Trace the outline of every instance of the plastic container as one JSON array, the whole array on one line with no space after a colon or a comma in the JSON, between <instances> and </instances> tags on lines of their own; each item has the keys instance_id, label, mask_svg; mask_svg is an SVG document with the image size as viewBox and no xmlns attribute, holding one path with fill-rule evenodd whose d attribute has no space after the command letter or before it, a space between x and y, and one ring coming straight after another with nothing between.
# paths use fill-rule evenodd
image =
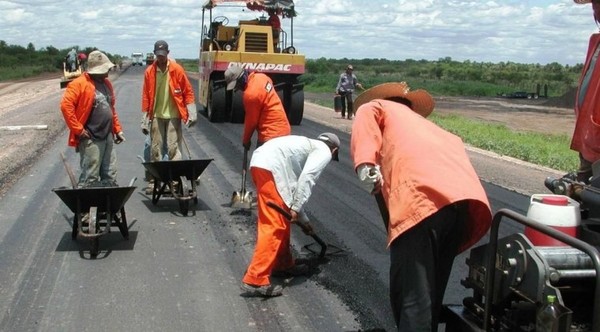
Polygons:
<instances>
[{"instance_id":1,"label":"plastic container","mask_svg":"<svg viewBox=\"0 0 600 332\"><path fill-rule=\"evenodd\" d=\"M560 314L558 309L555 304L556 298L554 295L548 295L545 304L541 307L537 313L536 318L536 331L550 332L559 331L559 318Z\"/></svg>"},{"instance_id":2,"label":"plastic container","mask_svg":"<svg viewBox=\"0 0 600 332\"><path fill-rule=\"evenodd\" d=\"M527 215L531 219L562 232L573 237L577 237L581 221L580 206L578 202L565 195L536 194L531 196L530 204ZM562 242L557 240L532 228L526 227L525 234L534 246L567 246Z\"/></svg>"}]
</instances>

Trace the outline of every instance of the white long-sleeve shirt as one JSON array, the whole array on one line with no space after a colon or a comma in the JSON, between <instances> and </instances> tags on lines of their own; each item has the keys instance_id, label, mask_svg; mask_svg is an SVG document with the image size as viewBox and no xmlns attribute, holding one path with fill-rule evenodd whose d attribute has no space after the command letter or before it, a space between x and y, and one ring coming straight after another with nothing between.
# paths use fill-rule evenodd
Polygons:
<instances>
[{"instance_id":1,"label":"white long-sleeve shirt","mask_svg":"<svg viewBox=\"0 0 600 332\"><path fill-rule=\"evenodd\" d=\"M295 211L299 212L310 197L312 189L323 170L332 159L331 149L323 141L295 135L289 135L271 139L254 151L250 163L250 167L256 167L268 170L272 173L278 191L287 206Z\"/></svg>"}]
</instances>

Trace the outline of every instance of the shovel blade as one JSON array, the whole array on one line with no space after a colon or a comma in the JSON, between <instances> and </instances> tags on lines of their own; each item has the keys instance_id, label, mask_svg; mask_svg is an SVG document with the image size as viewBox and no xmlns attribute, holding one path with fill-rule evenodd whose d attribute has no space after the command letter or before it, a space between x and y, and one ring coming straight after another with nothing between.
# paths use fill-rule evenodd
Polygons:
<instances>
[{"instance_id":1,"label":"shovel blade","mask_svg":"<svg viewBox=\"0 0 600 332\"><path fill-rule=\"evenodd\" d=\"M233 208L244 209L251 209L252 207L252 197L251 192L247 192L243 193L235 191L232 196L231 205L229 205Z\"/></svg>"}]
</instances>

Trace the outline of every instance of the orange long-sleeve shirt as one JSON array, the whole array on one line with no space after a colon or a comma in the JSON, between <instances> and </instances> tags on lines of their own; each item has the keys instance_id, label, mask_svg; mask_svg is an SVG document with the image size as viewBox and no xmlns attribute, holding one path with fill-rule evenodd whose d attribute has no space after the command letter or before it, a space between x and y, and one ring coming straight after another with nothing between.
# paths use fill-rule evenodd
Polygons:
<instances>
[{"instance_id":1,"label":"orange long-sleeve shirt","mask_svg":"<svg viewBox=\"0 0 600 332\"><path fill-rule=\"evenodd\" d=\"M586 60L577 93L575 109L576 119L575 127L571 143L571 149L580 152L586 160L592 163L600 159L600 65L596 60L600 51L600 34L591 34Z\"/></svg>"},{"instance_id":2,"label":"orange long-sleeve shirt","mask_svg":"<svg viewBox=\"0 0 600 332\"><path fill-rule=\"evenodd\" d=\"M257 131L258 142L263 143L273 138L291 134L291 129L283 105L276 91L270 78L265 74L253 72L249 74L246 90L243 95L243 102L245 111L244 130L242 141L245 144L250 142L254 131Z\"/></svg>"},{"instance_id":3,"label":"orange long-sleeve shirt","mask_svg":"<svg viewBox=\"0 0 600 332\"><path fill-rule=\"evenodd\" d=\"M177 106L181 120L185 123L188 119L189 115L186 105L195 103L195 98L193 89L182 66L169 59L168 69L169 77L169 91ZM142 91L142 112L147 112L150 119L154 119L154 114L156 87L156 80L157 62L155 62L147 68L144 75L144 79Z\"/></svg>"},{"instance_id":4,"label":"orange long-sleeve shirt","mask_svg":"<svg viewBox=\"0 0 600 332\"><path fill-rule=\"evenodd\" d=\"M91 77L85 73L69 83L61 101L61 111L65 120L66 124L70 130L68 141L68 145L75 147L79 145L79 136L83 130L93 108L95 97L95 86ZM123 131L115 109L115 100L114 91L111 83L107 78L104 81L111 95L111 106L113 117L113 134Z\"/></svg>"},{"instance_id":5,"label":"orange long-sleeve shirt","mask_svg":"<svg viewBox=\"0 0 600 332\"><path fill-rule=\"evenodd\" d=\"M471 164L461 139L439 127L402 104L383 100L374 100L359 107L353 124L351 138L351 151L355 168L364 163L380 165L383 181L382 193L389 211L388 245L396 238L426 218L449 204L465 200L469 202L468 234L462 241L460 251L465 250L479 240L489 229L492 217L488 199L477 175Z\"/></svg>"}]
</instances>

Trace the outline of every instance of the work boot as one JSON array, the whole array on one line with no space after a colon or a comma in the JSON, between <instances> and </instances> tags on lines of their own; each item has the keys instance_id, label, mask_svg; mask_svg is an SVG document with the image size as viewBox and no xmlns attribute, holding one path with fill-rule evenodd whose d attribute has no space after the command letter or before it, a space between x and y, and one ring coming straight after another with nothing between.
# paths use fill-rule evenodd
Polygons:
<instances>
[{"instance_id":1,"label":"work boot","mask_svg":"<svg viewBox=\"0 0 600 332\"><path fill-rule=\"evenodd\" d=\"M153 193L154 185L154 181L152 181L148 183L148 185L145 190L145 194L148 195L152 195Z\"/></svg>"},{"instance_id":2,"label":"work boot","mask_svg":"<svg viewBox=\"0 0 600 332\"><path fill-rule=\"evenodd\" d=\"M264 297L274 297L282 295L283 288L279 285L275 285L271 284L267 285L259 286L252 285L241 282L240 289L245 292L243 295L247 297L257 297L255 296Z\"/></svg>"}]
</instances>

